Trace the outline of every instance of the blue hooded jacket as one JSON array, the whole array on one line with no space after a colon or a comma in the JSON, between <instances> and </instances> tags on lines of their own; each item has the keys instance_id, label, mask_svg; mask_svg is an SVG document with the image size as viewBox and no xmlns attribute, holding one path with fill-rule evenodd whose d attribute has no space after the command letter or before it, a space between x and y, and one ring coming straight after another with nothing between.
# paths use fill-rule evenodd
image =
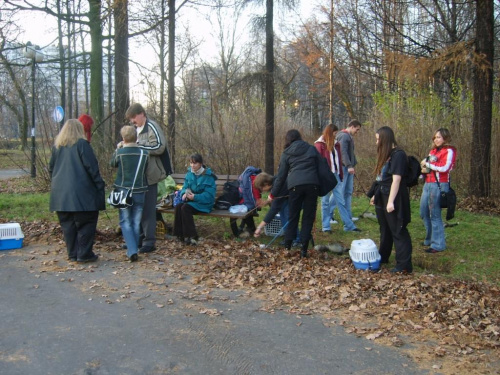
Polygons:
<instances>
[{"instance_id":1,"label":"blue hooded jacket","mask_svg":"<svg viewBox=\"0 0 500 375\"><path fill-rule=\"evenodd\" d=\"M216 188L216 182L217 177L210 168L204 166L205 170L202 174L198 176L193 173L190 167L185 177L184 184L179 195L183 196L186 192L188 188L195 194L194 201L188 201L187 203L197 210L201 212L207 213L211 212L215 202Z\"/></svg>"}]
</instances>

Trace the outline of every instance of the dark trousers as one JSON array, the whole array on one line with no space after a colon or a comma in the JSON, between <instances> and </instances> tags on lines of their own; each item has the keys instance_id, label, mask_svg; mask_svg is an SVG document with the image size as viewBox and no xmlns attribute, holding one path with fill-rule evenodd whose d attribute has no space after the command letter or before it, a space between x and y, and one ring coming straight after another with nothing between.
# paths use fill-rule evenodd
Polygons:
<instances>
[{"instance_id":1,"label":"dark trousers","mask_svg":"<svg viewBox=\"0 0 500 375\"><path fill-rule=\"evenodd\" d=\"M85 211L81 212L57 212L60 224L63 232L68 254L68 258L84 260L85 259L91 258L95 255L92 250L95 236L99 212L97 211Z\"/></svg>"},{"instance_id":2,"label":"dark trousers","mask_svg":"<svg viewBox=\"0 0 500 375\"><path fill-rule=\"evenodd\" d=\"M299 185L289 190L289 223L286 229L285 236L285 244L288 248L296 237L298 224L301 211L302 209L302 218L300 236L302 243L302 250L307 250L309 242L312 237L311 233L316 216L318 189L317 185Z\"/></svg>"},{"instance_id":3,"label":"dark trousers","mask_svg":"<svg viewBox=\"0 0 500 375\"><path fill-rule=\"evenodd\" d=\"M388 213L386 209L388 199L387 195L381 194L381 203L375 207L377 217L380 229L380 244L379 251L382 263L387 263L391 255L393 244L394 244L396 252L396 268L399 270L405 270L412 273L412 244L410 235L406 227L403 223L402 219L398 218L399 209L397 206L394 212Z\"/></svg>"},{"instance_id":4,"label":"dark trousers","mask_svg":"<svg viewBox=\"0 0 500 375\"><path fill-rule=\"evenodd\" d=\"M193 214L199 211L194 208L190 205L186 203L180 203L175 207L174 214L174 223L173 234L183 240L187 238L191 238L198 239L198 235L196 229Z\"/></svg>"},{"instance_id":5,"label":"dark trousers","mask_svg":"<svg viewBox=\"0 0 500 375\"><path fill-rule=\"evenodd\" d=\"M158 184L151 184L153 185L148 185L148 189L145 195L144 205L143 210L141 222L141 228L142 246L154 246L156 242L156 208L157 198Z\"/></svg>"}]
</instances>

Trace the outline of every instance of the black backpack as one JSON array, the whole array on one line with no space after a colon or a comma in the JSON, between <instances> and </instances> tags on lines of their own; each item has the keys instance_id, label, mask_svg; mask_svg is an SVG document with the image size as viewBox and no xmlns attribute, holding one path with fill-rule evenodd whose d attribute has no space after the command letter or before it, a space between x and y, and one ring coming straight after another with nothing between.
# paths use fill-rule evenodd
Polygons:
<instances>
[{"instance_id":1,"label":"black backpack","mask_svg":"<svg viewBox=\"0 0 500 375\"><path fill-rule=\"evenodd\" d=\"M229 210L230 206L239 204L241 197L239 189L239 181L229 181L224 183L222 195L217 198L213 208L223 210Z\"/></svg>"},{"instance_id":2,"label":"black backpack","mask_svg":"<svg viewBox=\"0 0 500 375\"><path fill-rule=\"evenodd\" d=\"M412 187L418 185L419 178L421 174L421 166L419 160L414 156L410 155L409 157L408 155L408 173L406 177L406 183L407 187Z\"/></svg>"}]
</instances>

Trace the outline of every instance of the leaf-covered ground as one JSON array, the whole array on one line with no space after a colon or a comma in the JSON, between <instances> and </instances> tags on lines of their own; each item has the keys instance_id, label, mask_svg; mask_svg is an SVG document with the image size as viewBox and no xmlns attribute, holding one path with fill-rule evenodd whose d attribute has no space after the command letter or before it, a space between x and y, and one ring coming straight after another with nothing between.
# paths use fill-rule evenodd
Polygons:
<instances>
[{"instance_id":1,"label":"leaf-covered ground","mask_svg":"<svg viewBox=\"0 0 500 375\"><path fill-rule=\"evenodd\" d=\"M323 317L326 326L341 325L348 332L370 341L398 347L404 350L425 368L437 373L454 374L460 373L483 374L500 374L500 291L498 287L484 283L453 280L430 274L394 275L384 268L378 273L355 270L348 256L312 251L310 259L300 260L297 251L287 252L279 246L269 249L261 249L256 241L205 239L197 246L186 246L174 240L157 241L157 252L140 256L140 261L132 264L126 262L125 251L121 249L122 240L111 228L98 233L94 250L102 257L94 266L104 267L104 260L142 269L153 280L163 264L168 263L169 269L191 286L190 294L203 298L207 298L207 290L240 290L262 299L262 310L271 313L279 309L296 315L315 314ZM25 236L25 245L34 244L51 245L29 266L39 268L43 272L64 272L67 264L60 228L57 224L41 222L21 223ZM114 282L115 292L121 293L119 282ZM151 282L150 290L154 293L157 284ZM123 285L123 293L127 293L126 287L129 283Z\"/></svg>"}]
</instances>

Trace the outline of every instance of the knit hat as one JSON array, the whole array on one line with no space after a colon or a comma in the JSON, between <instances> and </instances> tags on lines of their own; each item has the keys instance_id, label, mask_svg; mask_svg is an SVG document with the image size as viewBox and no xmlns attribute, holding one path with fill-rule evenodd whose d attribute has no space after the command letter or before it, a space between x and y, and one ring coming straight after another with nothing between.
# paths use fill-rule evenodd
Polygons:
<instances>
[{"instance_id":1,"label":"knit hat","mask_svg":"<svg viewBox=\"0 0 500 375\"><path fill-rule=\"evenodd\" d=\"M86 134L87 139L90 143L91 137L91 128L94 122L91 116L90 116L86 114L82 114L78 119L83 125L85 134Z\"/></svg>"}]
</instances>

